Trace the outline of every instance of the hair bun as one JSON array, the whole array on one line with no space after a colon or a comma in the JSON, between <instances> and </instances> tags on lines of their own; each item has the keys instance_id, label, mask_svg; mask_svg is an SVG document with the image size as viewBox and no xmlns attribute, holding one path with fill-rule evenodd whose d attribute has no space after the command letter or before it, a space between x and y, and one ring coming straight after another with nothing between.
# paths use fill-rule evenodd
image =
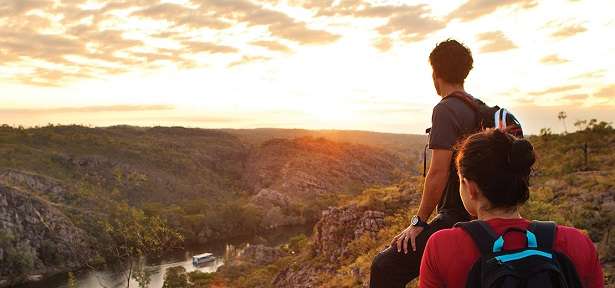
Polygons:
<instances>
[{"instance_id":1,"label":"hair bun","mask_svg":"<svg viewBox=\"0 0 615 288\"><path fill-rule=\"evenodd\" d=\"M512 171L518 172L525 171L529 169L535 163L535 159L534 150L532 144L528 141L524 139L517 139L512 142L509 158L509 164Z\"/></svg>"}]
</instances>

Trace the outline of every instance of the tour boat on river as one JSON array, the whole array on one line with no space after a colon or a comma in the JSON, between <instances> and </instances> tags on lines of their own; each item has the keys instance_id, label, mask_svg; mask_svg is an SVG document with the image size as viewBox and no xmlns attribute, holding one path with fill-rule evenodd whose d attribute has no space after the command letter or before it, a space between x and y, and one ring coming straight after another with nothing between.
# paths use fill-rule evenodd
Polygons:
<instances>
[{"instance_id":1,"label":"tour boat on river","mask_svg":"<svg viewBox=\"0 0 615 288\"><path fill-rule=\"evenodd\" d=\"M205 253L201 254L192 256L192 262L194 266L198 266L204 263L211 262L215 260L216 259L215 256L214 257L212 253Z\"/></svg>"}]
</instances>

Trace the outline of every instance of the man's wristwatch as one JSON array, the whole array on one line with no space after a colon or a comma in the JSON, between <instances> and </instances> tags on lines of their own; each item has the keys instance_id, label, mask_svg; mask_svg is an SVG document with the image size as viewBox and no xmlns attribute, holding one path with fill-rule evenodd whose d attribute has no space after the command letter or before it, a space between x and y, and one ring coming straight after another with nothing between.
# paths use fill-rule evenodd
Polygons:
<instances>
[{"instance_id":1,"label":"man's wristwatch","mask_svg":"<svg viewBox=\"0 0 615 288\"><path fill-rule=\"evenodd\" d=\"M430 225L428 223L424 221L417 215L416 215L412 217L411 221L411 225L413 226L426 228Z\"/></svg>"}]
</instances>

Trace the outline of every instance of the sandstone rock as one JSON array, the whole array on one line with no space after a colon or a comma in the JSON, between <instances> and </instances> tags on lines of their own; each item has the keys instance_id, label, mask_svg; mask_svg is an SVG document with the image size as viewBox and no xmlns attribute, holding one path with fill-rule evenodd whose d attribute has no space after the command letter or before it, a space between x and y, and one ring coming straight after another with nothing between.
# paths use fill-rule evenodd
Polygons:
<instances>
[{"instance_id":1,"label":"sandstone rock","mask_svg":"<svg viewBox=\"0 0 615 288\"><path fill-rule=\"evenodd\" d=\"M381 150L362 145L335 142L320 138L305 137L293 139L274 139L264 143L248 157L243 181L256 192L264 188L273 189L293 200L311 200L323 194L330 194L354 189L358 190L365 186L389 184L397 178L394 174L395 169L404 169L403 161L396 156Z\"/></svg>"},{"instance_id":2,"label":"sandstone rock","mask_svg":"<svg viewBox=\"0 0 615 288\"><path fill-rule=\"evenodd\" d=\"M323 212L323 216L319 222L315 225L314 234L312 238L314 245L314 249L332 262L335 262L337 258L344 257L348 243L362 236L363 234L368 233L373 237L380 229L384 227L384 213L377 211L364 211L354 205L337 208L330 208L325 212Z\"/></svg>"},{"instance_id":3,"label":"sandstone rock","mask_svg":"<svg viewBox=\"0 0 615 288\"><path fill-rule=\"evenodd\" d=\"M280 258L289 255L283 251L279 248L265 246L261 244L257 245L249 245L240 253L239 260L252 263L258 265L266 265L271 263Z\"/></svg>"},{"instance_id":4,"label":"sandstone rock","mask_svg":"<svg viewBox=\"0 0 615 288\"><path fill-rule=\"evenodd\" d=\"M0 276L0 281L10 282L15 280L13 261L20 258L21 271L16 272L29 275L46 275L69 271L83 267L95 253L89 246L85 232L78 228L59 210L45 200L33 194L0 184L0 238L4 238L0 252ZM26 265L22 263L31 263Z\"/></svg>"},{"instance_id":5,"label":"sandstone rock","mask_svg":"<svg viewBox=\"0 0 615 288\"><path fill-rule=\"evenodd\" d=\"M267 209L274 207L279 207L283 209L287 209L289 205L290 201L289 197L273 189L261 189L257 194L251 197L250 202L254 203L254 204Z\"/></svg>"},{"instance_id":6,"label":"sandstone rock","mask_svg":"<svg viewBox=\"0 0 615 288\"><path fill-rule=\"evenodd\" d=\"M0 172L0 183L4 183L6 185L17 186L39 195L43 195L46 198L53 201L64 201L69 197L67 189L58 181L52 178L29 172L10 169L5 169Z\"/></svg>"},{"instance_id":7,"label":"sandstone rock","mask_svg":"<svg viewBox=\"0 0 615 288\"><path fill-rule=\"evenodd\" d=\"M322 280L318 275L334 273L334 269L317 266L304 266L300 263L296 263L299 268L288 267L284 269L274 277L272 284L274 287L283 288L307 288L318 287L318 285Z\"/></svg>"},{"instance_id":8,"label":"sandstone rock","mask_svg":"<svg viewBox=\"0 0 615 288\"><path fill-rule=\"evenodd\" d=\"M332 265L345 257L347 250L348 244L354 240L366 234L373 238L378 231L384 227L384 213L379 211L366 210L355 205L340 207L331 207L327 210L323 212L320 221L315 225L314 232L311 239L312 244L313 254L324 257L327 264L314 264L298 263L281 271L275 278L272 284L276 287L317 287L322 274L334 274L337 268ZM362 272L358 268L352 270L348 277L363 278Z\"/></svg>"}]
</instances>

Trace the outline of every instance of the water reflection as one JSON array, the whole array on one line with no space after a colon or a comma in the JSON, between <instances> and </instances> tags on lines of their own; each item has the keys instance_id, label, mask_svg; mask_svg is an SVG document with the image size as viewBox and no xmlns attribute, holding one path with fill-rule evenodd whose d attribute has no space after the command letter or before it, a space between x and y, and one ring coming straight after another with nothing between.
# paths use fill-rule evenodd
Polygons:
<instances>
[{"instance_id":1,"label":"water reflection","mask_svg":"<svg viewBox=\"0 0 615 288\"><path fill-rule=\"evenodd\" d=\"M289 227L274 231L262 237L257 236L247 239L236 239L230 242L234 244L224 243L213 243L206 246L188 247L184 250L167 256L164 259L155 261L151 260L146 261L142 259L141 266L150 276L151 281L149 287L154 288L161 288L164 282L164 276L168 268L176 266L182 266L189 272L197 270L208 273L217 271L217 269L223 265L227 259L232 259L240 255L246 247L255 242L263 241L270 246L275 246L285 242L291 237L302 233L306 235L311 234L312 224L303 226ZM129 268L125 267L113 267L104 271L85 270L75 273L79 288L122 288L126 287ZM17 286L20 288L68 288L67 283L67 274L51 277L40 282ZM204 263L197 267L193 266L192 261L192 256L203 253L212 253L216 257L215 261ZM130 279L130 287L138 287L138 283L134 279Z\"/></svg>"}]
</instances>

